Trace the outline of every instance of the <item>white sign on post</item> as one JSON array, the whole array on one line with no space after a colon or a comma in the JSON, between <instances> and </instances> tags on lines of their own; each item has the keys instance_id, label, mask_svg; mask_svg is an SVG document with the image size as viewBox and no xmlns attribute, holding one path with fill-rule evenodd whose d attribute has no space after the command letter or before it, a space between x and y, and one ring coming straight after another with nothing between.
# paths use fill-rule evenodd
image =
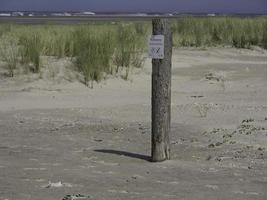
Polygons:
<instances>
[{"instance_id":1,"label":"white sign on post","mask_svg":"<svg viewBox=\"0 0 267 200\"><path fill-rule=\"evenodd\" d=\"M151 35L149 38L149 51L148 53L150 58L155 59L163 59L164 57L164 35Z\"/></svg>"}]
</instances>

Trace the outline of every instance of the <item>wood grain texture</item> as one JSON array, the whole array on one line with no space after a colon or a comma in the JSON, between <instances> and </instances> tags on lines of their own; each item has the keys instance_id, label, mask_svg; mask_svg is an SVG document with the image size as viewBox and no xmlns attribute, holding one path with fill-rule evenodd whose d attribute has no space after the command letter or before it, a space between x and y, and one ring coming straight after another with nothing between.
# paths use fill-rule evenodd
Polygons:
<instances>
[{"instance_id":1,"label":"wood grain texture","mask_svg":"<svg viewBox=\"0 0 267 200\"><path fill-rule=\"evenodd\" d=\"M152 21L153 29L153 35L159 35L163 34L165 37L165 45L164 43L165 52L164 59L153 59L152 62L152 162L158 162L170 159L170 141L169 136L170 132L171 112L171 83L172 51L172 35L171 30L170 21L166 19L155 19Z\"/></svg>"}]
</instances>

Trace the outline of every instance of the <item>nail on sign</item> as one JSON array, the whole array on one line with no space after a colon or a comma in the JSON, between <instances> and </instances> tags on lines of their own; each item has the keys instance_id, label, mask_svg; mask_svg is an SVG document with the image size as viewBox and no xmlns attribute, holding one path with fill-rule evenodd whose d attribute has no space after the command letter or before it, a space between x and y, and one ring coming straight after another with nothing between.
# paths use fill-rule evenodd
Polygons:
<instances>
[{"instance_id":1,"label":"nail on sign","mask_svg":"<svg viewBox=\"0 0 267 200\"><path fill-rule=\"evenodd\" d=\"M148 53L150 58L157 59L163 59L164 57L164 35L151 35L149 38L149 51Z\"/></svg>"}]
</instances>

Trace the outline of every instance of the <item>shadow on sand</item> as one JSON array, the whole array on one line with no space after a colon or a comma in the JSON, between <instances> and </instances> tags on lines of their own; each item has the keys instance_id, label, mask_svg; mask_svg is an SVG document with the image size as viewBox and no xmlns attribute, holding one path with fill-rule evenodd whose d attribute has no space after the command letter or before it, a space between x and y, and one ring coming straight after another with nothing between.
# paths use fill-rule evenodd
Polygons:
<instances>
[{"instance_id":1,"label":"shadow on sand","mask_svg":"<svg viewBox=\"0 0 267 200\"><path fill-rule=\"evenodd\" d=\"M139 159L147 161L151 161L151 160L150 156L149 156L138 154L122 151L115 150L105 149L99 149L97 150L93 150L96 152L111 154L122 156L130 157L132 158Z\"/></svg>"}]
</instances>

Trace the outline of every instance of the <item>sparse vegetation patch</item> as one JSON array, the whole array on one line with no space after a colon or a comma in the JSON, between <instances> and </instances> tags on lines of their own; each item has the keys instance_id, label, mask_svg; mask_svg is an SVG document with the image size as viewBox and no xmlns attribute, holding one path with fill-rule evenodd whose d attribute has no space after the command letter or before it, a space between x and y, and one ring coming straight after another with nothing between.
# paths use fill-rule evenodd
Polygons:
<instances>
[{"instance_id":1,"label":"sparse vegetation patch","mask_svg":"<svg viewBox=\"0 0 267 200\"><path fill-rule=\"evenodd\" d=\"M18 61L19 61L19 50L18 41L16 37L15 39L12 35L8 34L1 37L0 38L0 59L7 63L7 67L9 76L12 77L14 76L14 70L16 69Z\"/></svg>"},{"instance_id":2,"label":"sparse vegetation patch","mask_svg":"<svg viewBox=\"0 0 267 200\"><path fill-rule=\"evenodd\" d=\"M127 22L122 23L98 22L85 25L23 25L1 24L0 29L1 59L7 63L9 76L14 76L14 70L19 62L24 66L28 67L29 71L36 73L40 73L41 61L42 56L52 56L56 58L62 58L69 57L83 76L83 82L87 85L91 84L95 81L99 82L109 74L113 75L118 73L122 74L123 79L128 80L131 68L141 68L145 60L145 51L147 47L147 39L151 29L151 24L147 22ZM204 18L184 17L172 21L172 26L174 41L174 47L200 47L223 46L230 46L238 48L251 48L251 46L258 46L267 49L267 19L263 17L253 18L222 17ZM221 81L223 86L225 81ZM212 78L208 75L207 79Z\"/></svg>"}]
</instances>

